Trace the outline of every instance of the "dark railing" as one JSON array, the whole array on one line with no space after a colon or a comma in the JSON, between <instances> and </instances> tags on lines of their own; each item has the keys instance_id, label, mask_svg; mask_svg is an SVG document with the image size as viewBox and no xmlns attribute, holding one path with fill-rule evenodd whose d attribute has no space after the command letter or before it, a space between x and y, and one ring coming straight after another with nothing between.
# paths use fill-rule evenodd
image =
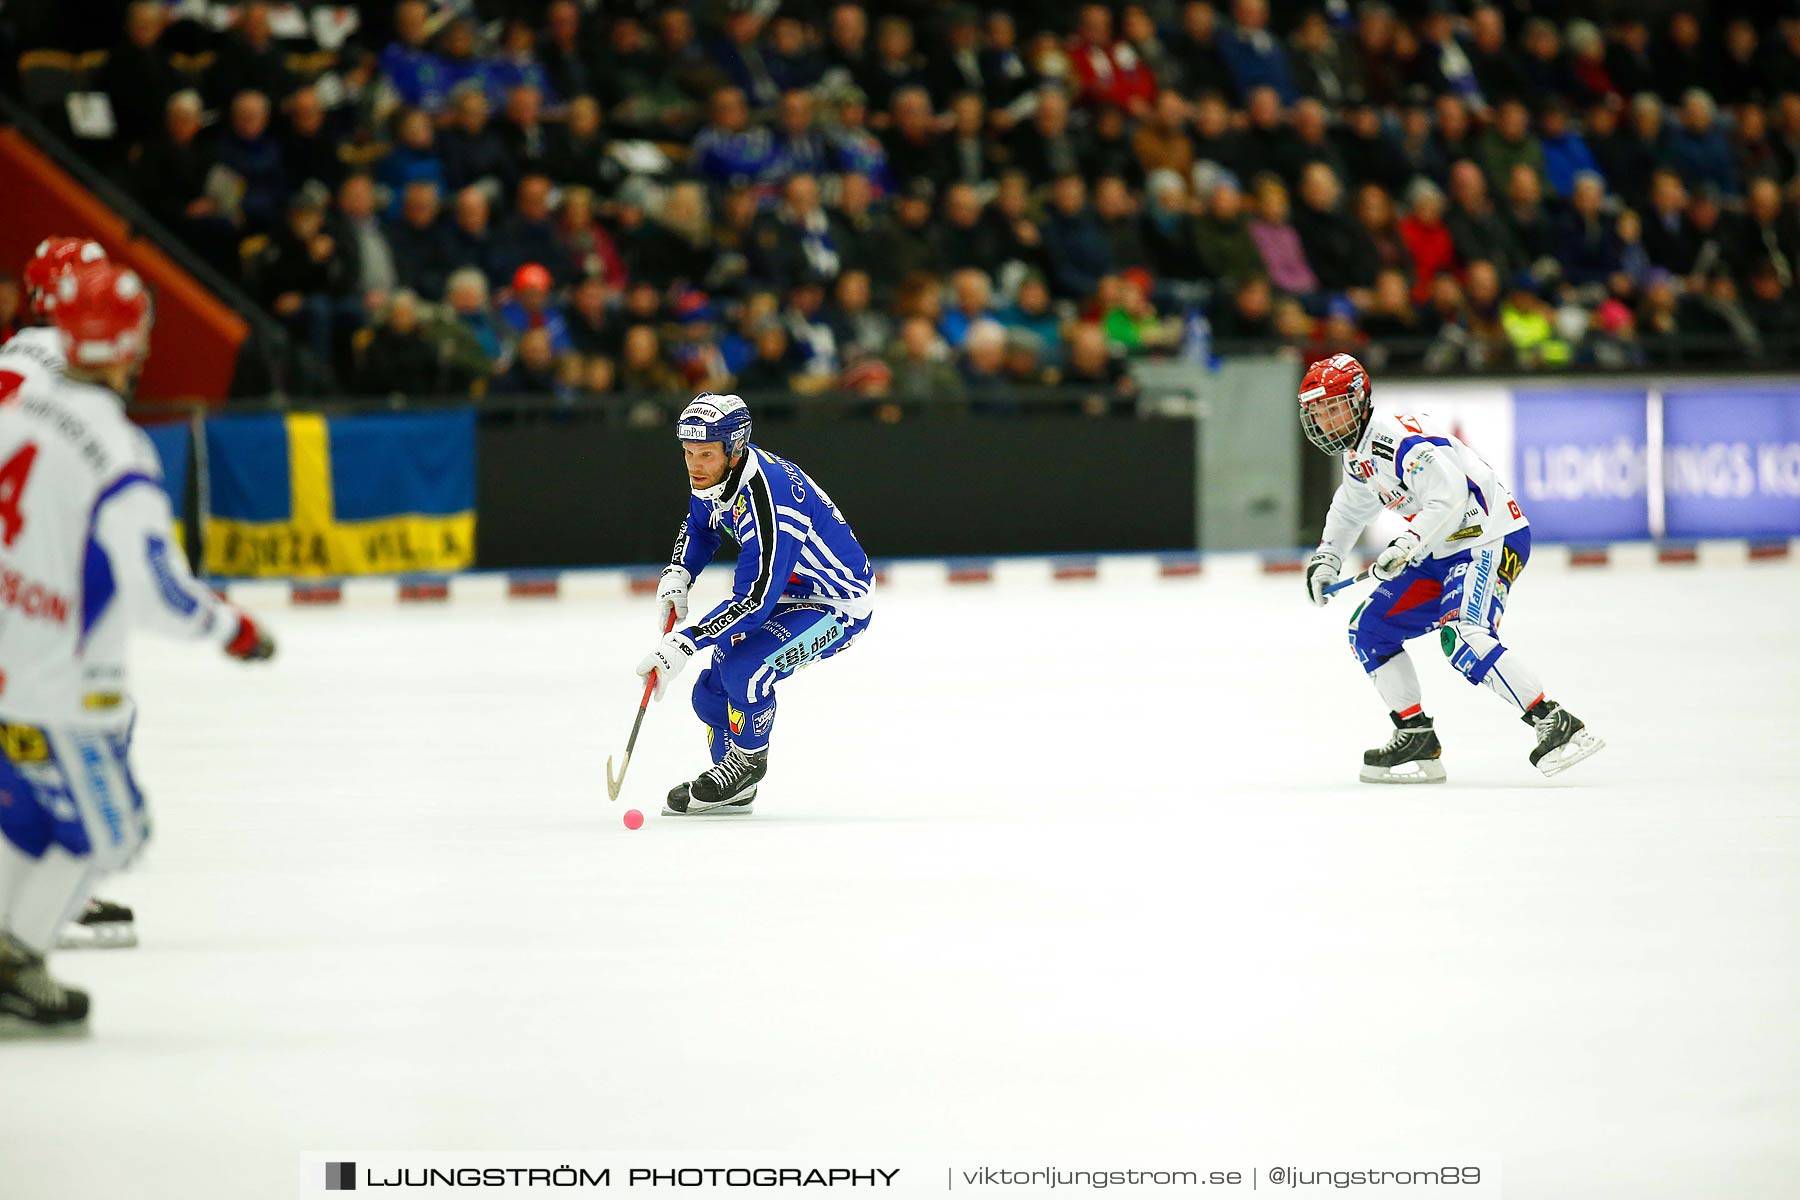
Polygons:
<instances>
[{"instance_id":1,"label":"dark railing","mask_svg":"<svg viewBox=\"0 0 1800 1200\"><path fill-rule=\"evenodd\" d=\"M186 243L144 210L137 200L29 112L20 102L0 91L0 123L12 125L126 223L129 236L149 241L245 321L250 329L234 373L233 394L280 395L294 389L295 383L307 379L328 380L330 376L306 349L294 343L284 326L253 300L237 284L193 251Z\"/></svg>"}]
</instances>

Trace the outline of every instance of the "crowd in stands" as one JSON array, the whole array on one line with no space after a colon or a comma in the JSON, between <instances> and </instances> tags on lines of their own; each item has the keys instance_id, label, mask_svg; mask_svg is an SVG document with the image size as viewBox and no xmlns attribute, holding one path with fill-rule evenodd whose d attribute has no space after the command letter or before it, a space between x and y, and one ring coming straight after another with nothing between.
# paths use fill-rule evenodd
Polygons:
<instances>
[{"instance_id":1,"label":"crowd in stands","mask_svg":"<svg viewBox=\"0 0 1800 1200\"><path fill-rule=\"evenodd\" d=\"M1349 349L1379 366L1439 371L1776 362L1799 359L1800 20L1718 5L1524 5L1167 0L971 9L922 2L363 3L356 33L333 51L274 36L268 4L241 3L222 29L187 20L182 4L130 2L102 75L117 121L121 174L149 210L244 287L353 392L582 395L726 390L840 393L1005 410L1049 383L1079 383L1093 412L1131 403L1130 358L1285 348L1309 356Z\"/></svg>"}]
</instances>

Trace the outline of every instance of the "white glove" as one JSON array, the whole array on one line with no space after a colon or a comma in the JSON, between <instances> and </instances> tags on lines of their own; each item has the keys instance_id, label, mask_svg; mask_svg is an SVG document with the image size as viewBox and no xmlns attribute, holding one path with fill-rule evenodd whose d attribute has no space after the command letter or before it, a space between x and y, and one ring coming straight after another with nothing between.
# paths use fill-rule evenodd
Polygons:
<instances>
[{"instance_id":1,"label":"white glove","mask_svg":"<svg viewBox=\"0 0 1800 1200\"><path fill-rule=\"evenodd\" d=\"M641 680L647 678L653 682L653 695L659 700L666 685L684 670L696 652L695 643L683 632L671 632L663 637L654 649L641 660L635 671Z\"/></svg>"},{"instance_id":2,"label":"white glove","mask_svg":"<svg viewBox=\"0 0 1800 1200\"><path fill-rule=\"evenodd\" d=\"M689 610L688 595L693 578L686 569L677 565L671 565L663 569L657 594L658 610L657 629L659 633L667 629L669 612L673 611L677 625L685 622Z\"/></svg>"},{"instance_id":3,"label":"white glove","mask_svg":"<svg viewBox=\"0 0 1800 1200\"><path fill-rule=\"evenodd\" d=\"M1418 535L1409 530L1394 539L1377 557L1371 567L1371 575L1384 582L1395 578L1410 566L1421 544Z\"/></svg>"},{"instance_id":4,"label":"white glove","mask_svg":"<svg viewBox=\"0 0 1800 1200\"><path fill-rule=\"evenodd\" d=\"M1339 580L1342 563L1341 557L1332 551L1320 549L1312 555L1305 568L1305 582L1311 603L1322 608L1331 599L1324 589Z\"/></svg>"}]
</instances>

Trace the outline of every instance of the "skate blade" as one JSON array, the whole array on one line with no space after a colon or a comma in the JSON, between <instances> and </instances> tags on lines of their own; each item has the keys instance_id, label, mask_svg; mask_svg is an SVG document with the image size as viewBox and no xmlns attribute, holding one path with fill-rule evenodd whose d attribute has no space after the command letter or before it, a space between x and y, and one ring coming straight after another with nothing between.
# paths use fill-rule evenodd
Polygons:
<instances>
[{"instance_id":1,"label":"skate blade","mask_svg":"<svg viewBox=\"0 0 1800 1200\"><path fill-rule=\"evenodd\" d=\"M68 927L58 935L57 949L91 949L108 950L133 948L140 944L134 926L115 927L109 926L95 927L76 924Z\"/></svg>"},{"instance_id":2,"label":"skate blade","mask_svg":"<svg viewBox=\"0 0 1800 1200\"><path fill-rule=\"evenodd\" d=\"M87 1018L78 1021L53 1024L42 1024L29 1021L11 1014L0 1014L0 1041L33 1038L78 1038L87 1036L91 1032Z\"/></svg>"},{"instance_id":3,"label":"skate blade","mask_svg":"<svg viewBox=\"0 0 1800 1200\"><path fill-rule=\"evenodd\" d=\"M662 809L662 816L687 817L726 817L750 815L753 811L753 804L740 806L725 805L702 808L691 808L686 811L674 810L665 805Z\"/></svg>"},{"instance_id":4,"label":"skate blade","mask_svg":"<svg viewBox=\"0 0 1800 1200\"><path fill-rule=\"evenodd\" d=\"M1547 755L1537 765L1547 778L1552 777L1598 752L1605 747L1604 741L1583 729L1577 732L1568 743Z\"/></svg>"},{"instance_id":5,"label":"skate blade","mask_svg":"<svg viewBox=\"0 0 1800 1200\"><path fill-rule=\"evenodd\" d=\"M1447 777L1441 762L1434 760L1422 760L1414 764L1405 764L1416 769L1404 772L1378 766L1363 765L1359 777L1360 782L1379 784L1420 784L1443 783Z\"/></svg>"}]
</instances>

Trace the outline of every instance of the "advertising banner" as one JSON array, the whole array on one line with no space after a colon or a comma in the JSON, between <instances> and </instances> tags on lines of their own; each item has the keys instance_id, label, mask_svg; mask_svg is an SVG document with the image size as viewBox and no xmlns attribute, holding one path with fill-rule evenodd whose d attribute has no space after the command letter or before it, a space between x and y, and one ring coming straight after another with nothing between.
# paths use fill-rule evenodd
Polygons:
<instances>
[{"instance_id":1,"label":"advertising banner","mask_svg":"<svg viewBox=\"0 0 1800 1200\"><path fill-rule=\"evenodd\" d=\"M1606 391L1587 389L1548 390L1522 389L1514 393L1514 438L1516 458L1509 483L1532 526L1534 539L1580 543L1646 538L1650 535L1647 398L1643 390Z\"/></svg>"},{"instance_id":2,"label":"advertising banner","mask_svg":"<svg viewBox=\"0 0 1800 1200\"><path fill-rule=\"evenodd\" d=\"M1744 537L1789 537L1800 535L1800 391L1743 385L1672 390L1664 394L1663 419L1665 516L1667 535L1672 538Z\"/></svg>"}]
</instances>

